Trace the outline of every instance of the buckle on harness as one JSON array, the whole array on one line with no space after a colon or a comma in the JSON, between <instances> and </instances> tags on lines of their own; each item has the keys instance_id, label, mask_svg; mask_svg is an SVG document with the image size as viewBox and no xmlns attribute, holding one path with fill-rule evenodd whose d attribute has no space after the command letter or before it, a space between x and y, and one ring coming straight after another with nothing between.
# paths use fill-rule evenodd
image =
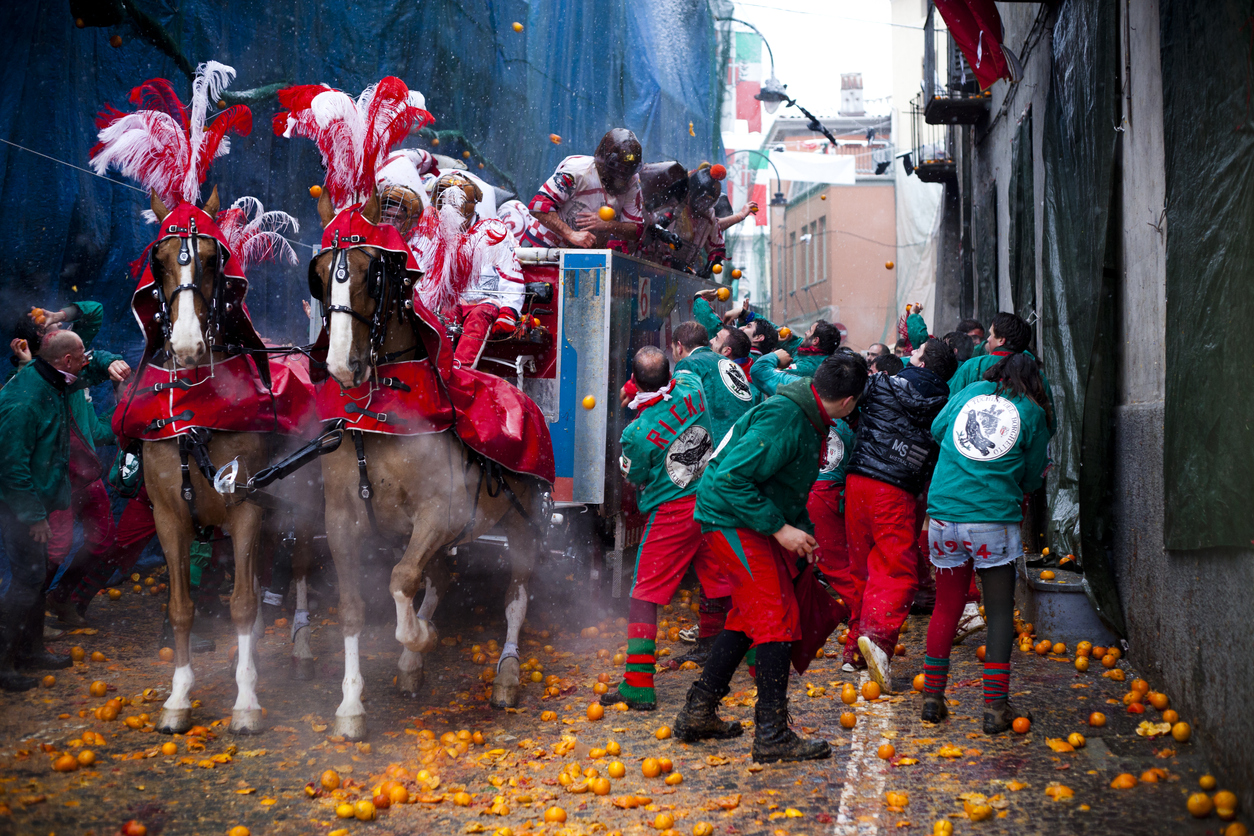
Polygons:
<instances>
[{"instance_id":1,"label":"buckle on harness","mask_svg":"<svg viewBox=\"0 0 1254 836\"><path fill-rule=\"evenodd\" d=\"M185 410L177 414L163 419L153 419L144 432L150 432L163 429L164 427L177 421L190 421L194 416L193 410Z\"/></svg>"},{"instance_id":2,"label":"buckle on harness","mask_svg":"<svg viewBox=\"0 0 1254 836\"><path fill-rule=\"evenodd\" d=\"M384 412L373 412L362 408L353 403L350 403L345 406L344 411L349 414L359 414L373 419L381 423L388 423L388 414Z\"/></svg>"}]
</instances>

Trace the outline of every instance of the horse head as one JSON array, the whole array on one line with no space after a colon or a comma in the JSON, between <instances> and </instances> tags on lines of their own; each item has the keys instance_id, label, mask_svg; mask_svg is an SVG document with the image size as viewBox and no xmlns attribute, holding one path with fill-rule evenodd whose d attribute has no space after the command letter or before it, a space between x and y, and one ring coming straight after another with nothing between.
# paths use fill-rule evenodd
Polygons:
<instances>
[{"instance_id":1,"label":"horse head","mask_svg":"<svg viewBox=\"0 0 1254 836\"><path fill-rule=\"evenodd\" d=\"M345 388L355 388L370 376L390 319L399 316L407 301L403 298L411 283L405 275L407 262L412 256L393 228L379 223L382 215L379 197L375 192L359 207L355 206L336 212L325 190L319 200L318 209L324 229L322 248L310 264L309 281L311 295L321 303L328 340L327 365L329 374Z\"/></svg>"},{"instance_id":2,"label":"horse head","mask_svg":"<svg viewBox=\"0 0 1254 836\"><path fill-rule=\"evenodd\" d=\"M161 230L150 256L151 271L164 304L167 322L163 324L172 355L178 366L189 368L201 364L210 352L209 333L213 325L214 299L220 294L223 267L230 254L220 239L212 219L220 207L216 186L201 210L187 203L168 209L154 191L151 197L151 206Z\"/></svg>"}]
</instances>

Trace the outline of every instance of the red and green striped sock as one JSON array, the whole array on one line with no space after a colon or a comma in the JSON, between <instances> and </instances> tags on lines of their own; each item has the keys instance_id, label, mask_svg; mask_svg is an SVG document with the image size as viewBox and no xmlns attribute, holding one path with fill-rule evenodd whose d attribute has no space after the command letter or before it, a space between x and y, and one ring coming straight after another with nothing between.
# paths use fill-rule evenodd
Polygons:
<instances>
[{"instance_id":1,"label":"red and green striped sock","mask_svg":"<svg viewBox=\"0 0 1254 836\"><path fill-rule=\"evenodd\" d=\"M655 703L654 676L656 669L655 649L656 623L630 623L628 630L628 645L626 667L623 680L618 689L621 696L636 702Z\"/></svg>"},{"instance_id":2,"label":"red and green striped sock","mask_svg":"<svg viewBox=\"0 0 1254 836\"><path fill-rule=\"evenodd\" d=\"M1010 663L1001 663L985 662L983 679L986 704L1008 699L1009 688Z\"/></svg>"},{"instance_id":3,"label":"red and green striped sock","mask_svg":"<svg viewBox=\"0 0 1254 836\"><path fill-rule=\"evenodd\" d=\"M925 654L923 671L925 680L924 692L939 695L944 693L947 682L950 665L950 658L938 658Z\"/></svg>"}]
</instances>

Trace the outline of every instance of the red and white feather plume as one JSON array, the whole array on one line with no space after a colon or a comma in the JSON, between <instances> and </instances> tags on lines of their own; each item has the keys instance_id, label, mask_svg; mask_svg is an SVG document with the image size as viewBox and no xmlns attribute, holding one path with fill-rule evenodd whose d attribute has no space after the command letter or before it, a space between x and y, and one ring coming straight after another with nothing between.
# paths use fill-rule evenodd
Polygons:
<instances>
[{"instance_id":1,"label":"red and white feather plume","mask_svg":"<svg viewBox=\"0 0 1254 836\"><path fill-rule=\"evenodd\" d=\"M275 115L273 122L274 133L285 137L300 136L314 140L322 155L328 195L337 209L365 200L374 188L375 174L392 147L412 129L430 124L434 118L424 109L425 101L420 93L410 90L401 79L389 76L365 89L355 100L347 94L324 85L299 85L281 90L277 96L285 110Z\"/></svg>"},{"instance_id":2,"label":"red and white feather plume","mask_svg":"<svg viewBox=\"0 0 1254 836\"><path fill-rule=\"evenodd\" d=\"M293 265L300 263L297 255L289 242L281 233L288 229L299 233L299 225L296 219L287 213L280 211L266 211L262 203L256 197L246 196L238 199L229 208L219 212L215 220L233 256L239 263L240 270L245 272L253 265L261 261L273 259L282 259Z\"/></svg>"},{"instance_id":3,"label":"red and white feather plume","mask_svg":"<svg viewBox=\"0 0 1254 836\"><path fill-rule=\"evenodd\" d=\"M167 207L172 208L182 202L198 204L201 186L214 159L229 152L228 132L246 136L251 132L252 116L248 106L236 105L225 109L206 125L210 107L215 105L235 75L234 68L210 60L196 69L190 111L179 99L170 82L164 79L152 79L132 90L130 101L141 108L129 114L108 106L97 116L98 144L91 149L91 167L101 176L111 167L155 192Z\"/></svg>"}]
</instances>

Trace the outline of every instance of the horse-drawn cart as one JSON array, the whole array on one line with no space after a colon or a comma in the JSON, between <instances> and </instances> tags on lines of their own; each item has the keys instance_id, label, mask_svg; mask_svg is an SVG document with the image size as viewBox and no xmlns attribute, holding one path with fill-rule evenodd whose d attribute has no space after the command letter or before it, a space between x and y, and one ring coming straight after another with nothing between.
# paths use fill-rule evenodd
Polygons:
<instances>
[{"instance_id":1,"label":"horse-drawn cart","mask_svg":"<svg viewBox=\"0 0 1254 836\"><path fill-rule=\"evenodd\" d=\"M554 533L549 542L563 547L568 557L587 563L593 579L600 580L604 568L609 571L613 596L621 596L625 557L639 541L647 518L635 511L634 493L618 471L619 437L633 415L619 404L618 393L629 377L634 351L645 345L657 345L669 354L673 329L692 316L692 302L696 291L717 286L712 282L609 250L524 249L517 251L528 283L527 310L522 311L528 327L517 339L490 344L480 361L481 369L519 378L523 390L539 405L549 423L556 466Z\"/></svg>"}]
</instances>

